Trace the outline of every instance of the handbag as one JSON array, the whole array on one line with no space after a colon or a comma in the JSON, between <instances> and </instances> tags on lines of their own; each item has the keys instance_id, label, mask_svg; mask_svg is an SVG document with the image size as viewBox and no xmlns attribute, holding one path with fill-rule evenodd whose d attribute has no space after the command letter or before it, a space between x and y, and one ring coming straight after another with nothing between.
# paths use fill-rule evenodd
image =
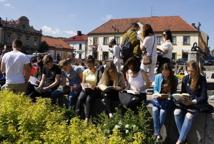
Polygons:
<instances>
[{"instance_id":1,"label":"handbag","mask_svg":"<svg viewBox=\"0 0 214 144\"><path fill-rule=\"evenodd\" d=\"M147 53L146 51L143 57L142 62L144 65L148 65L152 63L152 55L154 47L155 41L155 35L154 37L154 41L152 49L151 55L147 55L146 53Z\"/></svg>"},{"instance_id":2,"label":"handbag","mask_svg":"<svg viewBox=\"0 0 214 144\"><path fill-rule=\"evenodd\" d=\"M152 59L151 56L144 55L143 58L143 63L144 65L148 65L152 63Z\"/></svg>"}]
</instances>

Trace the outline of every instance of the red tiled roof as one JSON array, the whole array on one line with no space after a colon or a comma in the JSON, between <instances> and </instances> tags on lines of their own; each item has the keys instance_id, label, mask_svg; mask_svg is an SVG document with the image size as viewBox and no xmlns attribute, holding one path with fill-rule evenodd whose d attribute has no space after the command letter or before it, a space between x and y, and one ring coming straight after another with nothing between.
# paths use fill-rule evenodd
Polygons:
<instances>
[{"instance_id":1,"label":"red tiled roof","mask_svg":"<svg viewBox=\"0 0 214 144\"><path fill-rule=\"evenodd\" d=\"M70 42L83 41L87 41L88 37L89 36L83 34L81 35L77 35L64 40L65 42L69 43Z\"/></svg>"},{"instance_id":2,"label":"red tiled roof","mask_svg":"<svg viewBox=\"0 0 214 144\"><path fill-rule=\"evenodd\" d=\"M103 33L101 34L115 33L117 32L122 33L126 32L128 30L132 23L137 22L139 22L143 24L151 24L154 31L157 32L161 32L165 30L165 29L169 29L173 32L197 32L197 31L193 26L189 24L185 21L179 16L154 16L152 17L133 18L116 19L112 19L108 21L102 25L91 31L88 35L94 34L98 34Z\"/></svg>"},{"instance_id":3,"label":"red tiled roof","mask_svg":"<svg viewBox=\"0 0 214 144\"><path fill-rule=\"evenodd\" d=\"M61 48L71 49L71 47L65 42L61 39L57 38L55 38L47 36L42 36L41 40L42 42L45 41L50 47Z\"/></svg>"}]
</instances>

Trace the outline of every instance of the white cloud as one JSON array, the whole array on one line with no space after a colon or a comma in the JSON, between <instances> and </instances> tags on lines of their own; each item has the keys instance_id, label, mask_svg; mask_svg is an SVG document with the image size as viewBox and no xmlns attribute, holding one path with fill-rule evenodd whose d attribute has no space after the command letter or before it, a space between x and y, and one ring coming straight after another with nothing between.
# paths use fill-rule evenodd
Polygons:
<instances>
[{"instance_id":1,"label":"white cloud","mask_svg":"<svg viewBox=\"0 0 214 144\"><path fill-rule=\"evenodd\" d=\"M71 36L76 35L76 32L72 30L67 30L69 31L64 31L65 33Z\"/></svg>"},{"instance_id":2,"label":"white cloud","mask_svg":"<svg viewBox=\"0 0 214 144\"><path fill-rule=\"evenodd\" d=\"M0 0L1 3L6 7L10 8L14 8L14 6L6 0Z\"/></svg>"},{"instance_id":3,"label":"white cloud","mask_svg":"<svg viewBox=\"0 0 214 144\"><path fill-rule=\"evenodd\" d=\"M111 14L107 14L107 16L106 14L104 18L102 18L103 21L107 21L111 19L112 19L113 16Z\"/></svg>"},{"instance_id":4,"label":"white cloud","mask_svg":"<svg viewBox=\"0 0 214 144\"><path fill-rule=\"evenodd\" d=\"M45 26L41 26L43 27L41 28L44 35L47 35L59 37L68 37L72 36L76 34L73 30L62 30L58 28L54 28L49 26L43 25Z\"/></svg>"},{"instance_id":5,"label":"white cloud","mask_svg":"<svg viewBox=\"0 0 214 144\"><path fill-rule=\"evenodd\" d=\"M13 6L9 3L5 3L4 6L8 7L12 7Z\"/></svg>"}]
</instances>

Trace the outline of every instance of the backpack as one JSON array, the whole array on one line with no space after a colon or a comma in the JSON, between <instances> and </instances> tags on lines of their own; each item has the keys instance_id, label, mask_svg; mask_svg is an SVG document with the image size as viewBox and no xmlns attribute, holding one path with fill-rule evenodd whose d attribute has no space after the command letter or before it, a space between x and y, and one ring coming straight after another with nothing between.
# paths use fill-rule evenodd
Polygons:
<instances>
[{"instance_id":1,"label":"backpack","mask_svg":"<svg viewBox=\"0 0 214 144\"><path fill-rule=\"evenodd\" d=\"M127 38L124 44L124 45L121 46L121 51L120 52L122 60L123 59L127 59L132 56L133 52L133 47L132 49L131 42L127 39L129 38Z\"/></svg>"},{"instance_id":2,"label":"backpack","mask_svg":"<svg viewBox=\"0 0 214 144\"><path fill-rule=\"evenodd\" d=\"M125 39L123 44L121 45L121 49L120 54L122 59L126 61L126 60L132 56L133 56L133 51L134 47L132 43L133 39L136 35L136 33L132 31L128 31L125 35Z\"/></svg>"}]
</instances>

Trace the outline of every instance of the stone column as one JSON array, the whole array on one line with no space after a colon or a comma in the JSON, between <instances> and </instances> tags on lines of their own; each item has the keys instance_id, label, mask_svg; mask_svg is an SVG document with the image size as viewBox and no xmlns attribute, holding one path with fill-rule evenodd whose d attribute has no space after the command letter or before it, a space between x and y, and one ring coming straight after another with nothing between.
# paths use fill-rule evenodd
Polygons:
<instances>
[{"instance_id":1,"label":"stone column","mask_svg":"<svg viewBox=\"0 0 214 144\"><path fill-rule=\"evenodd\" d=\"M197 62L199 62L199 55L197 51L192 51L188 52L188 61L193 60Z\"/></svg>"}]
</instances>

